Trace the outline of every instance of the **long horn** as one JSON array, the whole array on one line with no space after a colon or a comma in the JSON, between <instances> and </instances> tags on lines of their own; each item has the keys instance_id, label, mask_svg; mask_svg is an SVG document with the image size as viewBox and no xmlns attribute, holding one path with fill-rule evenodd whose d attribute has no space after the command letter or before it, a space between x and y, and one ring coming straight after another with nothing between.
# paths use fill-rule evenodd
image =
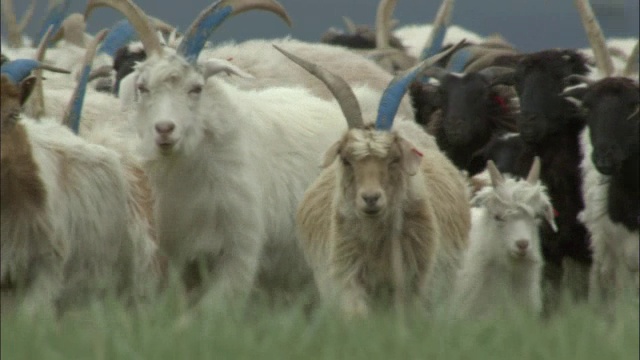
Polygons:
<instances>
[{"instance_id":1,"label":"long horn","mask_svg":"<svg viewBox=\"0 0 640 360\"><path fill-rule=\"evenodd\" d=\"M640 60L639 49L640 42L636 42L636 44L633 49L627 60L627 63L623 71L623 76L630 76L635 73L639 72L639 64Z\"/></svg>"},{"instance_id":2,"label":"long horn","mask_svg":"<svg viewBox=\"0 0 640 360\"><path fill-rule=\"evenodd\" d=\"M501 185L505 182L505 179L497 168L495 164L492 160L488 160L486 168L488 169L492 184L493 187L496 188Z\"/></svg>"},{"instance_id":3,"label":"long horn","mask_svg":"<svg viewBox=\"0 0 640 360\"><path fill-rule=\"evenodd\" d=\"M391 29L390 24L395 7L397 3L397 0L381 0L378 5L376 16L375 28L376 32L376 48L382 48L382 49L390 47L390 37Z\"/></svg>"},{"instance_id":4,"label":"long horn","mask_svg":"<svg viewBox=\"0 0 640 360\"><path fill-rule=\"evenodd\" d=\"M129 21L125 19L123 19L114 24L102 43L98 51L98 55L104 53L111 57L113 57L117 50L124 46L135 38L135 30Z\"/></svg>"},{"instance_id":5,"label":"long horn","mask_svg":"<svg viewBox=\"0 0 640 360\"><path fill-rule=\"evenodd\" d=\"M94 9L98 7L110 7L122 13L129 21L135 29L142 44L149 57L154 54L163 54L163 48L161 43L151 22L145 13L136 5L130 0L89 0L85 9L84 16L87 20Z\"/></svg>"},{"instance_id":6,"label":"long horn","mask_svg":"<svg viewBox=\"0 0 640 360\"><path fill-rule=\"evenodd\" d=\"M417 76L422 74L425 70L438 62L443 58L449 55L454 51L458 50L465 42L464 38L459 43L447 50L431 57L425 60L408 70L395 76L385 90L380 101L375 125L376 129L383 130L390 130L391 128L400 103L410 84Z\"/></svg>"},{"instance_id":7,"label":"long horn","mask_svg":"<svg viewBox=\"0 0 640 360\"><path fill-rule=\"evenodd\" d=\"M45 115L44 93L42 79L42 69L38 69L34 71L35 81L34 88L31 95L25 104L25 113L36 120ZM52 24L45 33L38 46L35 57L40 64L43 63L51 36L53 31L53 26Z\"/></svg>"},{"instance_id":8,"label":"long horn","mask_svg":"<svg viewBox=\"0 0 640 360\"><path fill-rule=\"evenodd\" d=\"M469 47L460 50L455 53L451 57L448 62L447 67L450 72L461 73L463 72L465 67L473 57L475 54L474 47L469 46Z\"/></svg>"},{"instance_id":9,"label":"long horn","mask_svg":"<svg viewBox=\"0 0 640 360\"><path fill-rule=\"evenodd\" d=\"M441 49L448 27L451 21L454 4L454 0L443 0L443 1L436 15L434 22L433 21L431 32L425 44L421 53L420 60L425 59L434 55Z\"/></svg>"},{"instance_id":10,"label":"long horn","mask_svg":"<svg viewBox=\"0 0 640 360\"><path fill-rule=\"evenodd\" d=\"M540 158L537 156L535 156L533 162L533 163L527 177L527 182L528 182L535 185L538 181L540 176L541 164Z\"/></svg>"},{"instance_id":11,"label":"long horn","mask_svg":"<svg viewBox=\"0 0 640 360\"><path fill-rule=\"evenodd\" d=\"M593 50L597 66L604 76L611 76L614 71L613 63L606 44L604 35L591 6L588 0L574 0L576 6L580 15L582 23L585 29L588 39Z\"/></svg>"},{"instance_id":12,"label":"long horn","mask_svg":"<svg viewBox=\"0 0 640 360\"><path fill-rule=\"evenodd\" d=\"M595 83L597 81L583 75L573 74L568 76L564 79L565 83L574 85L583 83L589 86Z\"/></svg>"},{"instance_id":13,"label":"long horn","mask_svg":"<svg viewBox=\"0 0 640 360\"><path fill-rule=\"evenodd\" d=\"M3 0L0 4L3 17L7 24L9 46L16 48L23 47L23 41L22 34L33 14L35 6L35 0L32 0L28 8L25 12L20 22L18 23L13 4L13 0Z\"/></svg>"},{"instance_id":14,"label":"long horn","mask_svg":"<svg viewBox=\"0 0 640 360\"><path fill-rule=\"evenodd\" d=\"M50 41L54 42L62 38L62 34L60 30L66 14L69 8L70 0L65 0L61 2L51 2L48 12L43 22L36 38L37 42L41 42L49 28L53 26L52 34L55 34Z\"/></svg>"},{"instance_id":15,"label":"long horn","mask_svg":"<svg viewBox=\"0 0 640 360\"><path fill-rule=\"evenodd\" d=\"M216 28L222 24L229 17L253 9L259 9L273 12L286 22L290 27L292 23L284 8L276 0L221 0L214 3L202 11L190 26L186 32L176 52L182 54L189 62L194 63L197 59L207 40Z\"/></svg>"},{"instance_id":16,"label":"long horn","mask_svg":"<svg viewBox=\"0 0 640 360\"><path fill-rule=\"evenodd\" d=\"M356 128L364 126L361 110L357 99L348 83L343 79L320 66L300 58L286 51L275 45L272 46L277 50L323 82L329 89L338 102L350 128Z\"/></svg>"},{"instance_id":17,"label":"long horn","mask_svg":"<svg viewBox=\"0 0 640 360\"><path fill-rule=\"evenodd\" d=\"M346 16L343 16L342 18L346 28L347 33L351 34L355 34L357 31L357 27L353 20Z\"/></svg>"},{"instance_id":18,"label":"long horn","mask_svg":"<svg viewBox=\"0 0 640 360\"><path fill-rule=\"evenodd\" d=\"M464 72L467 73L478 72L485 68L490 67L494 64L499 57L503 56L507 56L516 54L516 52L510 50L496 49L483 49L475 53L478 55L465 66ZM490 50L485 52L484 50Z\"/></svg>"},{"instance_id":19,"label":"long horn","mask_svg":"<svg viewBox=\"0 0 640 360\"><path fill-rule=\"evenodd\" d=\"M92 63L96 53L97 46L106 36L108 30L103 28L95 37L88 46L83 61L82 72L75 90L63 117L63 124L71 128L73 132L77 134L79 131L80 117L85 94Z\"/></svg>"},{"instance_id":20,"label":"long horn","mask_svg":"<svg viewBox=\"0 0 640 360\"><path fill-rule=\"evenodd\" d=\"M35 60L31 59L17 59L17 60L5 62L0 68L0 72L5 75L14 83L18 83L31 74L32 71L39 68L55 72L69 74L70 71L63 69L44 64L42 64Z\"/></svg>"}]
</instances>

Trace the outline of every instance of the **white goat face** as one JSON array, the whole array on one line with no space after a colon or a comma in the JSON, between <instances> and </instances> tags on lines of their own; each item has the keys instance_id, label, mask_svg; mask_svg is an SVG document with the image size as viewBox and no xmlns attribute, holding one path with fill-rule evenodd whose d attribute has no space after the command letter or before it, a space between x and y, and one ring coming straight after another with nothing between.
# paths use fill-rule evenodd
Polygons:
<instances>
[{"instance_id":1,"label":"white goat face","mask_svg":"<svg viewBox=\"0 0 640 360\"><path fill-rule=\"evenodd\" d=\"M540 222L537 218L534 218L522 211L515 212L504 212L500 214L492 214L494 217L495 225L499 230L497 233L501 236L505 249L510 257L516 261L523 261L538 262L542 260L540 252L540 243L538 229Z\"/></svg>"},{"instance_id":2,"label":"white goat face","mask_svg":"<svg viewBox=\"0 0 640 360\"><path fill-rule=\"evenodd\" d=\"M137 129L146 152L150 154L168 155L187 152L195 149L202 139L204 131L202 118L199 114L199 102L204 84L204 77L179 56L171 55L160 58L155 56L151 57L137 67L138 72L135 83L138 98L137 105Z\"/></svg>"},{"instance_id":3,"label":"white goat face","mask_svg":"<svg viewBox=\"0 0 640 360\"><path fill-rule=\"evenodd\" d=\"M408 141L393 133L378 131L371 129L352 129L345 136L328 150L325 156L324 166L329 166L338 156L341 162L340 179L342 195L351 208L356 210L357 214L365 218L373 218L383 215L386 209L403 200L406 195L408 176L415 175L418 170L423 155Z\"/></svg>"}]
</instances>

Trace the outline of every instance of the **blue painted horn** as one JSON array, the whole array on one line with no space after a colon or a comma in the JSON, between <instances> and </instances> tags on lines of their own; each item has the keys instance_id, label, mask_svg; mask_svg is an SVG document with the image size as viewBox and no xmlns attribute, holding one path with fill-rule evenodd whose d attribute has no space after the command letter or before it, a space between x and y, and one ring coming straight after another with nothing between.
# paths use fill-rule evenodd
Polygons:
<instances>
[{"instance_id":1,"label":"blue painted horn","mask_svg":"<svg viewBox=\"0 0 640 360\"><path fill-rule=\"evenodd\" d=\"M177 52L182 55L191 63L195 63L207 40L213 32L229 17L236 14L253 9L260 9L269 11L275 13L291 27L291 21L288 15L282 6L276 0L219 0L203 10L190 26L186 32Z\"/></svg>"}]
</instances>

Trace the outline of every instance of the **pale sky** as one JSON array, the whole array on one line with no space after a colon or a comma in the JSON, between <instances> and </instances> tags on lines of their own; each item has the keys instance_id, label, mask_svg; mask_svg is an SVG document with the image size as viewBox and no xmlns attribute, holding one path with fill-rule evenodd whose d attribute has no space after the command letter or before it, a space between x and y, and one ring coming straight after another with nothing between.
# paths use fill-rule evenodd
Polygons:
<instances>
[{"instance_id":1,"label":"pale sky","mask_svg":"<svg viewBox=\"0 0 640 360\"><path fill-rule=\"evenodd\" d=\"M535 51L547 48L564 47L569 48L586 47L588 43L572 0L457 0L453 14L453 23L485 36L494 33L500 33L521 51ZM349 16L358 23L374 24L377 0L280 0L281 4L287 9L294 22L293 28L289 29L275 15L258 11L241 14L223 24L211 38L213 42L233 39L239 41L254 38L273 38L289 35L307 41L318 41L322 33L332 26L342 28L342 15ZM615 36L638 37L639 21L639 0L591 0L597 15L607 37ZM213 2L208 0L182 0L178 1L156 0L137 0L137 4L148 13L184 30L203 8ZM401 25L427 22L431 22L441 0L399 0L395 12L395 18L399 20ZM93 32L109 26L122 17L112 9L97 9L90 20L89 30ZM33 35L37 32L46 9L45 0L38 0L38 5L33 19L26 32ZM86 0L71 0L71 12L82 12ZM18 16L25 10L29 0L13 0ZM619 5L608 9L598 8L599 4Z\"/></svg>"}]
</instances>

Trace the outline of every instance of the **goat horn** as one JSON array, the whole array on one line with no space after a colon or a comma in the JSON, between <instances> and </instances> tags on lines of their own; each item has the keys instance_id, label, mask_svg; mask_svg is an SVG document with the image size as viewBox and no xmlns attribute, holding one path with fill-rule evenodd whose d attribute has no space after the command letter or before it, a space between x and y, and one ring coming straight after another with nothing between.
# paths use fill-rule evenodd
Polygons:
<instances>
[{"instance_id":1,"label":"goat horn","mask_svg":"<svg viewBox=\"0 0 640 360\"><path fill-rule=\"evenodd\" d=\"M564 79L565 83L583 83L589 86L595 83L596 81L584 75L573 74L568 76Z\"/></svg>"},{"instance_id":2,"label":"goat horn","mask_svg":"<svg viewBox=\"0 0 640 360\"><path fill-rule=\"evenodd\" d=\"M318 65L302 59L286 51L275 45L273 45L274 48L323 82L329 89L338 102L345 117L349 128L356 128L363 127L364 123L360 107L357 99L351 88L347 82L339 76L332 73L326 69Z\"/></svg>"},{"instance_id":3,"label":"goat horn","mask_svg":"<svg viewBox=\"0 0 640 360\"><path fill-rule=\"evenodd\" d=\"M70 0L66 0L62 2L51 2L48 12L43 22L37 37L37 41L40 42L50 27L53 27L52 32L54 34L50 41L51 43L57 41L62 38L61 26L64 20L70 4Z\"/></svg>"},{"instance_id":4,"label":"goat horn","mask_svg":"<svg viewBox=\"0 0 640 360\"><path fill-rule=\"evenodd\" d=\"M451 21L454 2L454 0L443 0L434 20L430 34L425 44L421 53L420 60L422 60L432 56L438 52L441 48L449 25Z\"/></svg>"},{"instance_id":5,"label":"goat horn","mask_svg":"<svg viewBox=\"0 0 640 360\"><path fill-rule=\"evenodd\" d=\"M104 65L102 66L101 66L96 69L92 69L92 70L88 78L89 83L90 82L98 78L109 77L111 76L113 68L111 65Z\"/></svg>"},{"instance_id":6,"label":"goat horn","mask_svg":"<svg viewBox=\"0 0 640 360\"><path fill-rule=\"evenodd\" d=\"M541 164L540 158L537 156L535 156L531 167L527 177L527 182L534 185L538 182L540 176Z\"/></svg>"},{"instance_id":7,"label":"goat horn","mask_svg":"<svg viewBox=\"0 0 640 360\"><path fill-rule=\"evenodd\" d=\"M95 37L88 46L84 56L81 75L68 106L67 106L63 120L63 124L71 128L74 133L78 134L79 131L80 117L85 94L93 60L95 56L98 44L106 37L108 30L103 28Z\"/></svg>"},{"instance_id":8,"label":"goat horn","mask_svg":"<svg viewBox=\"0 0 640 360\"><path fill-rule=\"evenodd\" d=\"M604 76L611 76L614 71L613 63L606 44L604 35L591 6L588 0L574 0L576 6L580 15L582 23L585 29L588 39L593 50L597 66Z\"/></svg>"},{"instance_id":9,"label":"goat horn","mask_svg":"<svg viewBox=\"0 0 640 360\"><path fill-rule=\"evenodd\" d=\"M104 53L112 57L116 52L120 48L130 42L135 36L135 30L129 21L125 19L119 21L115 24L111 28L101 45L98 51L98 54Z\"/></svg>"},{"instance_id":10,"label":"goat horn","mask_svg":"<svg viewBox=\"0 0 640 360\"><path fill-rule=\"evenodd\" d=\"M390 33L391 31L390 24L395 7L397 3L397 0L381 0L378 5L376 16L375 28L376 32L376 48L384 49L390 47Z\"/></svg>"},{"instance_id":11,"label":"goat horn","mask_svg":"<svg viewBox=\"0 0 640 360\"><path fill-rule=\"evenodd\" d=\"M164 21L152 16L148 16L153 24L157 30L161 31L165 36L172 33L172 32L176 30L173 26L165 22Z\"/></svg>"},{"instance_id":12,"label":"goat horn","mask_svg":"<svg viewBox=\"0 0 640 360\"><path fill-rule=\"evenodd\" d=\"M475 54L475 48L471 46L467 46L469 47L464 48L452 55L448 62L447 67L450 72L461 73L463 72L465 67L470 60Z\"/></svg>"},{"instance_id":13,"label":"goat horn","mask_svg":"<svg viewBox=\"0 0 640 360\"><path fill-rule=\"evenodd\" d=\"M32 0L28 8L23 15L23 16L19 24L18 23L18 28L21 34L23 32L33 15L36 3L36 1Z\"/></svg>"},{"instance_id":14,"label":"goat horn","mask_svg":"<svg viewBox=\"0 0 640 360\"><path fill-rule=\"evenodd\" d=\"M496 49L492 49L489 51L482 51L483 49L475 53L479 56L469 62L464 70L465 73L479 72L485 68L489 67L495 63L496 59L502 56L514 55L516 52L509 50Z\"/></svg>"},{"instance_id":15,"label":"goat horn","mask_svg":"<svg viewBox=\"0 0 640 360\"><path fill-rule=\"evenodd\" d=\"M13 0L4 0L0 3L2 16L7 23L8 37L9 46L15 48L19 48L23 46L22 36L17 20L15 12L13 5Z\"/></svg>"},{"instance_id":16,"label":"goat horn","mask_svg":"<svg viewBox=\"0 0 640 360\"><path fill-rule=\"evenodd\" d=\"M266 10L274 13L284 20L290 27L292 24L290 18L283 7L276 0L221 0L214 3L202 11L189 27L184 36L176 52L181 54L190 62L195 63L207 40L215 29L219 26L230 16L254 9Z\"/></svg>"},{"instance_id":17,"label":"goat horn","mask_svg":"<svg viewBox=\"0 0 640 360\"><path fill-rule=\"evenodd\" d=\"M640 59L639 50L640 42L636 42L636 44L633 49L627 60L627 63L623 71L623 76L627 77L639 71L639 65Z\"/></svg>"},{"instance_id":18,"label":"goat horn","mask_svg":"<svg viewBox=\"0 0 640 360\"><path fill-rule=\"evenodd\" d=\"M486 168L488 169L492 184L493 187L496 188L504 183L505 181L504 177L502 175L495 165L495 164L492 160L488 160Z\"/></svg>"},{"instance_id":19,"label":"goat horn","mask_svg":"<svg viewBox=\"0 0 640 360\"><path fill-rule=\"evenodd\" d=\"M89 0L85 9L84 16L87 20L92 12L96 7L110 7L122 13L129 21L136 30L139 38L142 43L144 48L148 55L157 54L159 55L163 53L163 48L161 43L156 34L155 29L147 15L136 5L130 0Z\"/></svg>"},{"instance_id":20,"label":"goat horn","mask_svg":"<svg viewBox=\"0 0 640 360\"><path fill-rule=\"evenodd\" d=\"M457 44L449 49L424 60L410 69L395 76L385 90L380 101L375 125L376 129L383 130L390 130L391 128L400 103L410 84L417 76L422 74L425 70L438 62L443 58L449 55L465 43L464 39Z\"/></svg>"},{"instance_id":21,"label":"goat horn","mask_svg":"<svg viewBox=\"0 0 640 360\"><path fill-rule=\"evenodd\" d=\"M346 28L347 32L351 34L355 34L357 31L357 27L353 20L348 17L344 16L342 18Z\"/></svg>"},{"instance_id":22,"label":"goat horn","mask_svg":"<svg viewBox=\"0 0 640 360\"><path fill-rule=\"evenodd\" d=\"M35 81L34 88L31 95L25 105L25 112L31 117L37 119L45 115L45 111L44 94L42 78L42 70L38 69L34 71ZM53 25L50 25L48 30L45 33L38 46L35 57L37 61L41 64L43 63L53 30Z\"/></svg>"}]
</instances>

